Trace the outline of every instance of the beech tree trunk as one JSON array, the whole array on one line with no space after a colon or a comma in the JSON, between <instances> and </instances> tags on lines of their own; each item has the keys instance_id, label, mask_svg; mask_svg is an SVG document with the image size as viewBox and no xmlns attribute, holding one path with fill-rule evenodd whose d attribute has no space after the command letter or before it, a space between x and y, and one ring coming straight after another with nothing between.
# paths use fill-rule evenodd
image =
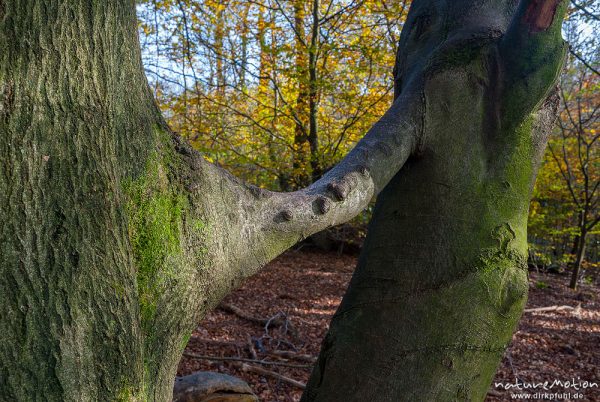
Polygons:
<instances>
[{"instance_id":1,"label":"beech tree trunk","mask_svg":"<svg viewBox=\"0 0 600 402\"><path fill-rule=\"evenodd\" d=\"M413 91L420 94L420 134L417 150L379 196L359 262L348 290L332 322L302 401L347 401L483 401L497 367L521 315L527 296L527 221L529 201L537 169L559 104L554 87L566 50L560 32L565 4L555 0L511 1L413 1L400 41L396 67L396 96L400 99Z\"/></svg>"},{"instance_id":2,"label":"beech tree trunk","mask_svg":"<svg viewBox=\"0 0 600 402\"><path fill-rule=\"evenodd\" d=\"M354 390L347 400L401 400L481 397L523 306L527 277L520 266L525 247L525 223L528 193L545 139L540 131L551 119L553 102L546 102L534 118L530 115L547 95L556 77L564 48L559 35L563 8L554 1L525 1L516 12L512 2L416 1L400 47L396 85L398 96L391 108L342 161L311 186L292 193L271 193L243 183L204 159L167 129L156 107L141 67L134 0L0 0L0 395L3 400L29 401L170 400L178 361L196 323L230 291L280 253L306 236L354 217L381 191L412 155L408 168L397 175L378 203L371 234L350 289L334 321L306 396L308 400L339 400L346 390Z\"/></svg>"}]
</instances>

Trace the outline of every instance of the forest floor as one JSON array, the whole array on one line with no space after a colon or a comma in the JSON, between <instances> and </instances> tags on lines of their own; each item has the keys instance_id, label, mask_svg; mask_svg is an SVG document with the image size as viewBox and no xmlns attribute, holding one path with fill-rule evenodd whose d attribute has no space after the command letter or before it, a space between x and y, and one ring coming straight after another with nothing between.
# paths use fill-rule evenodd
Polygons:
<instances>
[{"instance_id":1,"label":"forest floor","mask_svg":"<svg viewBox=\"0 0 600 402\"><path fill-rule=\"evenodd\" d=\"M234 375L247 381L261 401L298 401L302 392L301 387L308 379L313 361L318 352L330 319L337 307L346 288L356 264L356 257L315 251L289 251L272 262L260 273L249 280L240 288L226 298L219 308L209 314L193 333L179 366L178 375L187 375L197 371L214 371ZM555 306L569 306L575 309L525 312L493 382L486 401L537 400L545 398L519 397L520 391L514 387L508 390L502 389L516 383L539 384L548 381L548 388L555 380L575 382L579 390L557 384L545 392L555 400L600 401L600 287L598 283L581 285L578 291L568 289L568 276L531 272L530 277L530 291L527 309ZM599 387L584 390L584 381L595 382ZM542 388L522 392L533 394ZM247 360L218 360L222 358Z\"/></svg>"}]
</instances>

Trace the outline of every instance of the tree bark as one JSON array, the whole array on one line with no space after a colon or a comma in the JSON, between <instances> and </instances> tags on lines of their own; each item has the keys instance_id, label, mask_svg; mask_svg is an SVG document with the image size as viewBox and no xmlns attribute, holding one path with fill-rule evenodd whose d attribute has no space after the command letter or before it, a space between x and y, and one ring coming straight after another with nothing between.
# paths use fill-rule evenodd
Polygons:
<instances>
[{"instance_id":1,"label":"tree bark","mask_svg":"<svg viewBox=\"0 0 600 402\"><path fill-rule=\"evenodd\" d=\"M143 73L136 34L136 18L133 1L93 1L0 1L0 230L0 394L4 400L102 400L142 394L143 383L152 394L151 372L160 371L154 360L144 358L144 331L140 323L134 260L128 238L122 187L125 175L136 177L142 175L151 154L156 152L156 122L160 121ZM161 373L157 377L157 387L166 377ZM157 357L168 350L155 351Z\"/></svg>"},{"instance_id":2,"label":"tree bark","mask_svg":"<svg viewBox=\"0 0 600 402\"><path fill-rule=\"evenodd\" d=\"M561 18L565 5L555 1L490 2L460 1L414 1L401 37L396 67L396 94L399 99L411 92L418 92L422 101L418 112L422 123L417 150L379 196L358 265L341 305L333 318L302 401L330 401L333 394L338 401L421 401L484 400L494 374L522 312L527 296L527 221L530 192L559 102L554 88L566 49L560 35Z\"/></svg>"}]
</instances>

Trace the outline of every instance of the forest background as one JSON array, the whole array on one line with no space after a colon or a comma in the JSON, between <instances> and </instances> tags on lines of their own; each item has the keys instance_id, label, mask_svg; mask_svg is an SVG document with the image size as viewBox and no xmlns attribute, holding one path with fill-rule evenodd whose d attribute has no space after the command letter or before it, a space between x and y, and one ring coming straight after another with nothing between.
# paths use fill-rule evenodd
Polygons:
<instances>
[{"instance_id":1,"label":"forest background","mask_svg":"<svg viewBox=\"0 0 600 402\"><path fill-rule=\"evenodd\" d=\"M270 190L291 191L308 185L337 163L387 109L393 98L393 66L399 36L410 4L408 0L145 0L138 3L139 30L146 73L159 104L171 127L204 154L205 158L227 169L244 180ZM600 271L600 187L600 39L600 0L579 0L571 2L563 33L571 48L560 81L562 99L558 118L543 160L531 201L528 228L531 266L557 271L570 270L570 286L575 288L580 281L591 281ZM369 208L346 227L321 235L321 243L361 243L371 212Z\"/></svg>"}]
</instances>

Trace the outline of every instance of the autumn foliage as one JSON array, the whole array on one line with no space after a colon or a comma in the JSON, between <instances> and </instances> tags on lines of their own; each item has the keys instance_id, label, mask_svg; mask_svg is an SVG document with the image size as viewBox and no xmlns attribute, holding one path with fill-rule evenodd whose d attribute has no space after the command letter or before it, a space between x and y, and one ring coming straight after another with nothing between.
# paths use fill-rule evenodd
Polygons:
<instances>
[{"instance_id":1,"label":"autumn foliage","mask_svg":"<svg viewBox=\"0 0 600 402\"><path fill-rule=\"evenodd\" d=\"M186 138L209 159L244 179L265 188L288 191L303 187L316 179L342 158L388 107L393 97L392 70L399 35L411 1L369 0L203 0L155 1L145 0L138 7L141 38L147 75L162 109L173 128ZM552 135L534 191L529 220L530 262L537 266L570 267L576 281L594 273L600 250L598 246L599 220L598 204L599 182L599 106L598 44L588 33L597 26L593 5L581 1L571 7L564 32L571 45L571 52L561 80L562 98L559 120Z\"/></svg>"}]
</instances>

